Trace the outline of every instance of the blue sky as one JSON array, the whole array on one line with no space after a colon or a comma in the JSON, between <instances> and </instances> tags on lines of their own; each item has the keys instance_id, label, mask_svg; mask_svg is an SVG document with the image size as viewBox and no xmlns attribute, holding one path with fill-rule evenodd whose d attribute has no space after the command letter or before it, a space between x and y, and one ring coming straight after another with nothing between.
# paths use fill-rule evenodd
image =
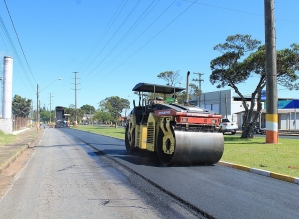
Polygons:
<instances>
[{"instance_id":1,"label":"blue sky","mask_svg":"<svg viewBox=\"0 0 299 219\"><path fill-rule=\"evenodd\" d=\"M68 107L75 102L75 76L74 72L78 72L77 89L77 107L88 104L98 108L98 103L107 97L116 96L127 99L131 102L138 97L132 93L132 88L139 82L166 84L163 80L157 78L158 74L164 71L180 71L183 86L185 86L187 70L191 72L191 80L199 77L194 72L204 73L201 87L203 92L210 92L218 89L209 82L210 70L210 61L222 54L213 50L214 46L220 43L224 43L227 36L238 34L248 34L264 43L264 0L258 0L247 1L243 0L145 0L50 0L6 0L0 2L0 13L2 22L0 24L0 54L14 57L13 84L13 93L32 100L35 108L37 85L39 85L41 106L50 107L50 98L52 110L57 106L63 106ZM277 48L282 49L288 47L293 43L299 43L299 0L275 0L275 13L277 42ZM255 77L239 86L242 94L250 94L255 84ZM278 96L294 98L298 96L299 91L289 91L278 86ZM22 47L21 49L11 21L11 17ZM10 17L6 8L5 1L10 12Z\"/></svg>"}]
</instances>

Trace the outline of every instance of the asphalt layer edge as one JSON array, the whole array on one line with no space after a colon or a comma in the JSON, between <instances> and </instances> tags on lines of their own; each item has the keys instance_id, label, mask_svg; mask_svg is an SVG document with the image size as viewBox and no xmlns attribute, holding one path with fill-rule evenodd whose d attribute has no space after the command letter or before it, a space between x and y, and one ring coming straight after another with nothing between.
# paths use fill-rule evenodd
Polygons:
<instances>
[{"instance_id":1,"label":"asphalt layer edge","mask_svg":"<svg viewBox=\"0 0 299 219\"><path fill-rule=\"evenodd\" d=\"M232 168L237 169L243 171L249 172L260 175L276 179L292 183L297 184L299 185L299 178L294 177L278 173L268 171L255 168L252 168L247 166L231 163L223 161L219 161L217 164L223 166ZM105 136L122 140L124 140L124 139L102 134L101 135ZM92 133L94 134L96 134L97 133ZM82 131L84 130L79 130ZM89 132L91 133L93 132Z\"/></svg>"}]
</instances>

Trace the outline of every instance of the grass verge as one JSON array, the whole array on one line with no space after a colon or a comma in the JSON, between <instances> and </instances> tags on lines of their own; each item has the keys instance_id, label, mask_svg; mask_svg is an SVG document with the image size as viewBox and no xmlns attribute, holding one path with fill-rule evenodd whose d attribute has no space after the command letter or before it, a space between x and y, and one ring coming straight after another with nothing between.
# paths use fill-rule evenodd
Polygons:
<instances>
[{"instance_id":1,"label":"grass verge","mask_svg":"<svg viewBox=\"0 0 299 219\"><path fill-rule=\"evenodd\" d=\"M1 130L0 132L0 147L5 145L8 144L15 142L18 138L18 136L10 134L4 134Z\"/></svg>"},{"instance_id":2,"label":"grass verge","mask_svg":"<svg viewBox=\"0 0 299 219\"><path fill-rule=\"evenodd\" d=\"M256 137L252 139L242 139L237 136L224 135L225 143L224 149L224 153L221 160L222 161L238 164L250 167L269 171L287 175L295 177L299 177L299 145L298 140L292 139L288 139L280 138L278 144L265 144L265 137ZM117 128L105 126L78 126L77 129L88 131L95 133L100 134L117 137L123 139L124 139L125 128L121 127Z\"/></svg>"},{"instance_id":3,"label":"grass verge","mask_svg":"<svg viewBox=\"0 0 299 219\"><path fill-rule=\"evenodd\" d=\"M99 134L116 137L119 138L124 139L125 132L125 128L123 127L118 127L118 128L107 126L99 126L83 125L79 125L81 126L77 126L76 129L87 131L94 133Z\"/></svg>"}]
</instances>

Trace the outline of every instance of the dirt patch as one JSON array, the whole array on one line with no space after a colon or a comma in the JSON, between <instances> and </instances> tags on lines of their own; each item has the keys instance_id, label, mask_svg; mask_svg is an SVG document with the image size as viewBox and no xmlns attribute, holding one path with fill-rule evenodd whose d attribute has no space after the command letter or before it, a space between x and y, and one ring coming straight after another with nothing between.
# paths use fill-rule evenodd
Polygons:
<instances>
[{"instance_id":1,"label":"dirt patch","mask_svg":"<svg viewBox=\"0 0 299 219\"><path fill-rule=\"evenodd\" d=\"M295 166L288 166L288 168L293 169L299 169L299 167Z\"/></svg>"},{"instance_id":2,"label":"dirt patch","mask_svg":"<svg viewBox=\"0 0 299 219\"><path fill-rule=\"evenodd\" d=\"M0 175L0 197L2 197L4 192L6 188L11 182L15 175L25 166L27 162L30 158L35 146L37 141L40 139L42 131L37 133L35 129L31 129L22 133L18 134L18 138L15 142L11 144L5 145L5 147L1 147L0 154L4 149L6 150L10 149L12 151L11 156L13 156L20 150L19 148L23 147L28 144L28 148L23 151L24 152L17 156L14 156L17 158L11 162L10 162L8 167L4 169ZM10 155L5 157L4 156L2 162L8 161L10 159Z\"/></svg>"},{"instance_id":3,"label":"dirt patch","mask_svg":"<svg viewBox=\"0 0 299 219\"><path fill-rule=\"evenodd\" d=\"M26 163L29 159L34 149L35 148L29 148L23 152L13 163L11 163L9 167L4 170L0 176L0 198L3 194L3 193L8 185L9 185L16 173L17 173L24 167Z\"/></svg>"}]
</instances>

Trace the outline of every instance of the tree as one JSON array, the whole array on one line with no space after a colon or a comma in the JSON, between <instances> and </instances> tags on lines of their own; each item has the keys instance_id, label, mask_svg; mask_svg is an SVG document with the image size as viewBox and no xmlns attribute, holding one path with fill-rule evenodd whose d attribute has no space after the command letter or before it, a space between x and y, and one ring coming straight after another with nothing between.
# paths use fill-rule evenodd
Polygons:
<instances>
[{"instance_id":1,"label":"tree","mask_svg":"<svg viewBox=\"0 0 299 219\"><path fill-rule=\"evenodd\" d=\"M196 85L192 83L189 84L190 90L190 94L199 98L199 96L200 96L202 92L197 85ZM200 105L200 102L199 103Z\"/></svg>"},{"instance_id":2,"label":"tree","mask_svg":"<svg viewBox=\"0 0 299 219\"><path fill-rule=\"evenodd\" d=\"M30 99L22 98L21 96L17 95L15 95L12 101L12 111L13 115L17 115L16 116L25 118L29 116L31 108L32 100Z\"/></svg>"},{"instance_id":3,"label":"tree","mask_svg":"<svg viewBox=\"0 0 299 219\"><path fill-rule=\"evenodd\" d=\"M92 114L96 111L94 106L93 106L86 104L81 107L81 108L85 113L86 114Z\"/></svg>"},{"instance_id":4,"label":"tree","mask_svg":"<svg viewBox=\"0 0 299 219\"><path fill-rule=\"evenodd\" d=\"M117 96L111 96L113 97L109 97L104 100L101 101L99 107L101 109L105 112L107 112L109 113L111 117L111 121L115 123L115 127L117 127L117 122L121 116L121 111L122 113L123 109L128 109L130 108L130 104L128 100L126 99L121 98Z\"/></svg>"},{"instance_id":5,"label":"tree","mask_svg":"<svg viewBox=\"0 0 299 219\"><path fill-rule=\"evenodd\" d=\"M111 121L112 120L111 116L109 112L105 112L102 108L101 110L96 110L98 111L94 112L93 119L99 121L101 122L99 123L106 123Z\"/></svg>"},{"instance_id":6,"label":"tree","mask_svg":"<svg viewBox=\"0 0 299 219\"><path fill-rule=\"evenodd\" d=\"M45 123L49 121L50 119L50 111L44 110L46 109L41 109L40 112L40 120Z\"/></svg>"},{"instance_id":7,"label":"tree","mask_svg":"<svg viewBox=\"0 0 299 219\"><path fill-rule=\"evenodd\" d=\"M249 138L253 137L253 130L259 114L261 110L261 91L266 85L265 54L265 46L261 45L261 41L251 39L251 35L242 35L238 34L233 36L228 36L225 43L216 45L214 48L223 54L210 62L210 66L212 70L210 77L210 81L213 85L217 83L217 88L228 86L232 87L242 100L242 104L245 110L244 114L242 127L243 127L241 138ZM279 84L290 89L298 89L298 83L296 83L298 78L299 54L299 46L296 44L292 44L290 49L277 50L277 79ZM258 77L256 86L255 86L251 95L251 101L249 106L248 104L240 90L238 85L246 81L246 80L252 76ZM255 104L255 100L257 100L257 114L253 117L253 111Z\"/></svg>"},{"instance_id":8,"label":"tree","mask_svg":"<svg viewBox=\"0 0 299 219\"><path fill-rule=\"evenodd\" d=\"M179 71L174 72L172 71L164 71L166 72L162 72L156 76L160 79L166 80L165 81L167 82L166 85L171 86L175 86L180 82L181 78L179 72Z\"/></svg>"},{"instance_id":9,"label":"tree","mask_svg":"<svg viewBox=\"0 0 299 219\"><path fill-rule=\"evenodd\" d=\"M172 71L166 71L157 75L157 77L166 81L166 85L171 86L176 86L177 83L181 84L182 77L180 76L179 71L174 72ZM190 91L188 97L189 95L188 100L192 99L191 98L191 95L197 96L197 97L201 95L201 91L198 86L192 83L190 83L189 86ZM180 104L184 104L186 101L186 92L184 91L181 92L176 94L176 99L179 105ZM171 95L164 95L164 98L171 97L172 97L172 93ZM193 78L193 81L197 81L196 79L194 80ZM153 95L154 94L150 95L153 96ZM161 97L161 94L160 95Z\"/></svg>"},{"instance_id":10,"label":"tree","mask_svg":"<svg viewBox=\"0 0 299 219\"><path fill-rule=\"evenodd\" d=\"M64 113L66 114L70 114L69 118L70 122L74 122L74 121L82 121L83 117L85 113L85 111L81 109L77 109L77 110L74 108L64 108ZM77 113L77 120L76 119L76 111Z\"/></svg>"}]
</instances>

